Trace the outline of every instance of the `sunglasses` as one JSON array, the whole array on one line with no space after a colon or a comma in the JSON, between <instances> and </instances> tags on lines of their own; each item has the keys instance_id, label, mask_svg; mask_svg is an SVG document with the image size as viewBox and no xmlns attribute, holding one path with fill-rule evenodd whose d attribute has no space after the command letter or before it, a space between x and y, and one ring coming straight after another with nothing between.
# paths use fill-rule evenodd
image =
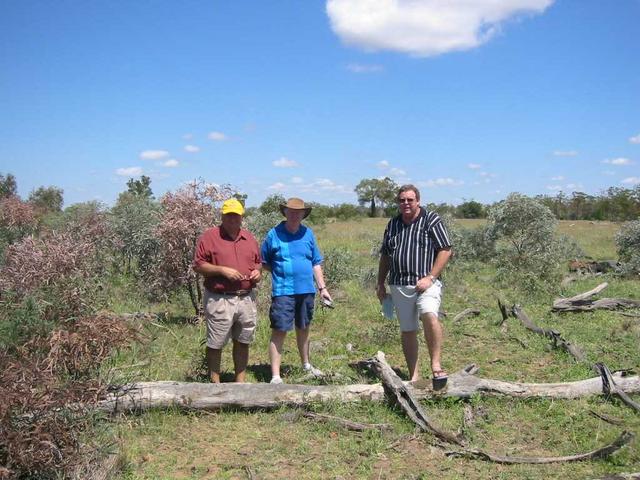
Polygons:
<instances>
[{"instance_id":1,"label":"sunglasses","mask_svg":"<svg viewBox=\"0 0 640 480\"><path fill-rule=\"evenodd\" d=\"M404 199L398 199L398 203L414 203L415 201L415 199L411 198L406 198Z\"/></svg>"}]
</instances>

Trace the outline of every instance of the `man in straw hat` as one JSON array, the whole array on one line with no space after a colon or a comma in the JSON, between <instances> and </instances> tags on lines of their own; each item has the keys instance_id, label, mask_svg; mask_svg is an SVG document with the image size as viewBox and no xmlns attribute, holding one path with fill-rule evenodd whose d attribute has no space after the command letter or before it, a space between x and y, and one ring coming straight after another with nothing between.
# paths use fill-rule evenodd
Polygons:
<instances>
[{"instance_id":1,"label":"man in straw hat","mask_svg":"<svg viewBox=\"0 0 640 480\"><path fill-rule=\"evenodd\" d=\"M224 202L222 208L222 221L220 226L207 229L198 240L193 262L193 269L204 276L204 310L207 328L206 357L210 382L220 383L221 357L222 349L231 336L233 340L233 357L236 382L244 382L249 354L249 344L254 340L257 317L254 288L261 278L261 258L257 241L249 231L241 228L245 208L237 199L231 198Z\"/></svg>"},{"instance_id":2,"label":"man in straw hat","mask_svg":"<svg viewBox=\"0 0 640 480\"><path fill-rule=\"evenodd\" d=\"M298 198L291 198L284 204L280 205L280 210L286 219L268 232L261 249L263 267L271 271L272 285L272 302L270 310L270 317L272 332L269 348L272 376L271 383L278 384L283 382L280 375L282 349L287 332L295 327L297 344L303 369L315 375L321 375L320 371L314 368L309 361L309 328L313 315L316 286L324 301L331 303L331 297L326 287L322 269L323 258L317 246L315 237L311 229L300 222L311 213L311 207L306 207L304 201Z\"/></svg>"}]
</instances>

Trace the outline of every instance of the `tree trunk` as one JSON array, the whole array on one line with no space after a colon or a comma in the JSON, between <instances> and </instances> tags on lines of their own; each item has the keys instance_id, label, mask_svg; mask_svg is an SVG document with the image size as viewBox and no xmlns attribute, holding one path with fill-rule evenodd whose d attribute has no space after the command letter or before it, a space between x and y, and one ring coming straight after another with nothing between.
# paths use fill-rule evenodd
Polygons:
<instances>
[{"instance_id":1,"label":"tree trunk","mask_svg":"<svg viewBox=\"0 0 640 480\"><path fill-rule=\"evenodd\" d=\"M151 408L168 408L176 406L187 409L205 410L238 409L270 409L285 405L299 407L315 402L338 401L342 402L385 401L385 393L382 384L364 384L324 386L283 384L279 385L263 384L240 384L232 383L218 384L160 381L156 382L141 382L120 388L98 404L98 408L106 412L141 411ZM601 376L575 382L540 384L508 382L476 377L477 367L472 365L449 376L446 392L434 394L440 396L465 398L477 394L493 396L560 398L568 399L603 394L603 384ZM627 393L640 393L640 377L615 374L614 378L617 388ZM431 389L415 389L414 395L418 398L435 396Z\"/></svg>"}]
</instances>

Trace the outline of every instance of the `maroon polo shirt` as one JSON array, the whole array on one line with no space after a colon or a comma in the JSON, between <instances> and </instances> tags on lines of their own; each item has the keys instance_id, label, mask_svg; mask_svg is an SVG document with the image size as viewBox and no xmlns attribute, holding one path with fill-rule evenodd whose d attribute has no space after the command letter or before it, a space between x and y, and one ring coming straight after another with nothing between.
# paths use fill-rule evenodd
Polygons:
<instances>
[{"instance_id":1,"label":"maroon polo shirt","mask_svg":"<svg viewBox=\"0 0 640 480\"><path fill-rule=\"evenodd\" d=\"M241 229L236 239L231 239L221 227L215 227L207 230L199 237L192 266L196 267L206 263L233 268L246 276L248 280L236 281L231 281L221 276L213 276L205 277L204 284L207 289L212 292L234 292L240 290L250 290L253 286L248 278L252 270L261 268L261 259L258 245L253 235L247 230Z\"/></svg>"}]
</instances>

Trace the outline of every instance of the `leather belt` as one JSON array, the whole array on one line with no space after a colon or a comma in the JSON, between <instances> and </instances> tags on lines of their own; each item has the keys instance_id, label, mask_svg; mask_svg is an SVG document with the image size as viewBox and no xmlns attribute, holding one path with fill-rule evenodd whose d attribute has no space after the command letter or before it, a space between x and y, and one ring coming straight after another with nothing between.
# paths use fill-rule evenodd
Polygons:
<instances>
[{"instance_id":1,"label":"leather belt","mask_svg":"<svg viewBox=\"0 0 640 480\"><path fill-rule=\"evenodd\" d=\"M215 291L216 294L226 296L236 296L240 297L245 296L251 293L251 290L237 290L239 291L223 292Z\"/></svg>"}]
</instances>

